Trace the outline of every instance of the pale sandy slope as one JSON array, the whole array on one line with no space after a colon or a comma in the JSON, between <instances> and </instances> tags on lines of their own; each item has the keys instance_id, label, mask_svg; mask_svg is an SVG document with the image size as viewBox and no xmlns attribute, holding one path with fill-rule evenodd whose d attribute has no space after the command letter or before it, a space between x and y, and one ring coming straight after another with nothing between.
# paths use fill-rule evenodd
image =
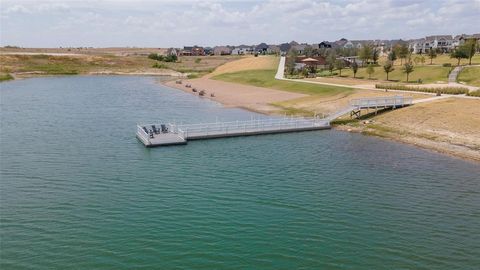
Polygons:
<instances>
[{"instance_id":1,"label":"pale sandy slope","mask_svg":"<svg viewBox=\"0 0 480 270\"><path fill-rule=\"evenodd\" d=\"M279 58L271 56L260 56L256 57L252 56L247 56L235 61L229 62L217 68L211 73L204 77L209 78L220 74L229 73L247 70L255 70L276 69L278 64Z\"/></svg>"}]
</instances>

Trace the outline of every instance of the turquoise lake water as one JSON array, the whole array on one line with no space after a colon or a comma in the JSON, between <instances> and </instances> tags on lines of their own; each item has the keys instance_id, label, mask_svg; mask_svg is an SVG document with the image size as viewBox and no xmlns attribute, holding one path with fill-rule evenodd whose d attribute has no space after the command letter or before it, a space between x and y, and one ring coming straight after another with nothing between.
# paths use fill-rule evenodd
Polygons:
<instances>
[{"instance_id":1,"label":"turquoise lake water","mask_svg":"<svg viewBox=\"0 0 480 270\"><path fill-rule=\"evenodd\" d=\"M135 139L136 124L177 120L190 122L249 119L257 114L235 109L226 109L215 103L159 85L153 77L77 76L73 77L39 78L2 83L0 92L1 118L0 269L477 269L480 264L480 165L386 140L334 130L197 141L181 146L147 149Z\"/></svg>"}]
</instances>

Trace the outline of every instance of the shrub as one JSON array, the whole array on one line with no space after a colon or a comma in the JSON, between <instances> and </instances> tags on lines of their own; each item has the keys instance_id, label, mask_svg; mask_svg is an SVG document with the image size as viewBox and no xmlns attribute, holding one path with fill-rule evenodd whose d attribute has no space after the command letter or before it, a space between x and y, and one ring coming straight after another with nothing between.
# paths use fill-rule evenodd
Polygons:
<instances>
[{"instance_id":1,"label":"shrub","mask_svg":"<svg viewBox=\"0 0 480 270\"><path fill-rule=\"evenodd\" d=\"M164 59L163 55L161 55L154 53L150 53L148 56L148 58L155 60L161 61L165 60Z\"/></svg>"},{"instance_id":2,"label":"shrub","mask_svg":"<svg viewBox=\"0 0 480 270\"><path fill-rule=\"evenodd\" d=\"M452 66L451 63L443 63L442 66L445 67L451 67Z\"/></svg>"},{"instance_id":3,"label":"shrub","mask_svg":"<svg viewBox=\"0 0 480 270\"><path fill-rule=\"evenodd\" d=\"M202 59L200 58L196 58L195 60L195 64L196 62L197 64L201 62Z\"/></svg>"},{"instance_id":4,"label":"shrub","mask_svg":"<svg viewBox=\"0 0 480 270\"><path fill-rule=\"evenodd\" d=\"M166 58L165 56L163 61L168 62L176 62L178 59L179 58L175 55L167 55Z\"/></svg>"},{"instance_id":5,"label":"shrub","mask_svg":"<svg viewBox=\"0 0 480 270\"><path fill-rule=\"evenodd\" d=\"M168 62L176 62L177 60L177 56L175 55L170 55L164 56L159 54L153 53L152 53L148 55L148 58L151 59L159 61Z\"/></svg>"},{"instance_id":6,"label":"shrub","mask_svg":"<svg viewBox=\"0 0 480 270\"><path fill-rule=\"evenodd\" d=\"M480 97L480 90L477 90L469 92L468 91L467 96Z\"/></svg>"},{"instance_id":7,"label":"shrub","mask_svg":"<svg viewBox=\"0 0 480 270\"><path fill-rule=\"evenodd\" d=\"M395 84L376 84L375 87L379 89L401 90L404 91L411 91L426 92L431 93L452 94L464 94L468 93L468 89L463 87L435 87L431 88L423 87L414 87L405 85Z\"/></svg>"}]
</instances>

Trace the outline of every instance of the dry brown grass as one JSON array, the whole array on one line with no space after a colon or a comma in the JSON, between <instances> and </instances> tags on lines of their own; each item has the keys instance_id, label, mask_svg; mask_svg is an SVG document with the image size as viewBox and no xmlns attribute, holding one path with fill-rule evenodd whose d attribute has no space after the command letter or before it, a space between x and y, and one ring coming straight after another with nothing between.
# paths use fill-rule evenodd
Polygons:
<instances>
[{"instance_id":1,"label":"dry brown grass","mask_svg":"<svg viewBox=\"0 0 480 270\"><path fill-rule=\"evenodd\" d=\"M374 118L375 122L371 128L374 130L374 134L389 137L444 152L464 157L480 160L480 99L449 98L433 102L416 104L414 106L394 111L380 115Z\"/></svg>"},{"instance_id":2,"label":"dry brown grass","mask_svg":"<svg viewBox=\"0 0 480 270\"><path fill-rule=\"evenodd\" d=\"M20 54L0 54L0 61L2 64L0 72L7 73L13 73L19 76L31 75L54 74L79 74L102 73L116 73L125 74L132 73L137 74L142 73L154 75L155 74L174 74L171 70L186 73L197 73L204 74L213 71L215 68L228 62L240 58L237 56L226 56L180 57L177 63L158 62L163 68L152 68L157 61L150 59L145 55L139 55L134 53L130 50L125 51L117 50L121 54L127 53L133 53L128 55L106 54L97 54L98 50L94 52L70 55ZM72 53L67 51L58 49L38 50L43 53ZM38 53L36 50L31 53Z\"/></svg>"}]
</instances>

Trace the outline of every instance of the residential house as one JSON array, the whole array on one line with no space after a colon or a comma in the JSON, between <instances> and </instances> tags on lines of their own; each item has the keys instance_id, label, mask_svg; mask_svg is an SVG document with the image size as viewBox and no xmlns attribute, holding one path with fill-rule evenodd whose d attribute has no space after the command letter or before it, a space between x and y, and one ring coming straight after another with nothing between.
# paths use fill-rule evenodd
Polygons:
<instances>
[{"instance_id":1,"label":"residential house","mask_svg":"<svg viewBox=\"0 0 480 270\"><path fill-rule=\"evenodd\" d=\"M322 42L318 44L318 47L319 49L324 48L332 48L332 43L331 43L327 41L322 41Z\"/></svg>"},{"instance_id":2,"label":"residential house","mask_svg":"<svg viewBox=\"0 0 480 270\"><path fill-rule=\"evenodd\" d=\"M351 49L355 47L354 43L351 41L347 40L342 47L347 49Z\"/></svg>"},{"instance_id":3,"label":"residential house","mask_svg":"<svg viewBox=\"0 0 480 270\"><path fill-rule=\"evenodd\" d=\"M420 54L427 53L427 50L431 47L426 47L430 44L427 42L426 42L425 38L420 38L422 39L418 39L412 40L410 41L408 47L409 45L409 50L413 52L412 53L416 54Z\"/></svg>"},{"instance_id":4,"label":"residential house","mask_svg":"<svg viewBox=\"0 0 480 270\"><path fill-rule=\"evenodd\" d=\"M293 49L297 51L298 55L303 55L305 52L305 48L309 45L305 44L296 44L298 45L293 45L292 48Z\"/></svg>"},{"instance_id":5,"label":"residential house","mask_svg":"<svg viewBox=\"0 0 480 270\"><path fill-rule=\"evenodd\" d=\"M254 50L254 48L250 46L246 45L241 45L234 48L231 53L233 55L238 55L253 54Z\"/></svg>"},{"instance_id":6,"label":"residential house","mask_svg":"<svg viewBox=\"0 0 480 270\"><path fill-rule=\"evenodd\" d=\"M267 49L267 54L275 54L280 53L280 50L279 46L273 45L269 45Z\"/></svg>"},{"instance_id":7,"label":"residential house","mask_svg":"<svg viewBox=\"0 0 480 270\"><path fill-rule=\"evenodd\" d=\"M211 47L205 47L204 50L204 54L207 55L213 55L213 48Z\"/></svg>"},{"instance_id":8,"label":"residential house","mask_svg":"<svg viewBox=\"0 0 480 270\"><path fill-rule=\"evenodd\" d=\"M187 56L201 56L205 55L205 53L204 48L196 45L192 47L190 46L184 46L184 48L181 53L182 55Z\"/></svg>"},{"instance_id":9,"label":"residential house","mask_svg":"<svg viewBox=\"0 0 480 270\"><path fill-rule=\"evenodd\" d=\"M232 52L231 48L227 46L217 46L213 48L213 54L216 55L230 55Z\"/></svg>"},{"instance_id":10,"label":"residential house","mask_svg":"<svg viewBox=\"0 0 480 270\"><path fill-rule=\"evenodd\" d=\"M344 47L347 42L348 44L348 40L344 38L343 38L339 40L334 42L332 45L332 47ZM353 45L352 43L352 47L353 49Z\"/></svg>"},{"instance_id":11,"label":"residential house","mask_svg":"<svg viewBox=\"0 0 480 270\"><path fill-rule=\"evenodd\" d=\"M462 39L465 37L461 35L454 38L449 35L436 35L434 36L428 36L424 38L412 40L408 43L409 48L412 52L417 54L428 53L429 50L434 49L439 51L443 53L447 53L456 47L460 45Z\"/></svg>"},{"instance_id":12,"label":"residential house","mask_svg":"<svg viewBox=\"0 0 480 270\"><path fill-rule=\"evenodd\" d=\"M452 50L453 48L453 43L454 41L451 35L437 35L435 36L427 36L425 39L428 41L431 48L434 48L442 52L446 53Z\"/></svg>"},{"instance_id":13,"label":"residential house","mask_svg":"<svg viewBox=\"0 0 480 270\"><path fill-rule=\"evenodd\" d=\"M261 54L266 54L269 46L265 43L261 43L255 47L255 52Z\"/></svg>"},{"instance_id":14,"label":"residential house","mask_svg":"<svg viewBox=\"0 0 480 270\"><path fill-rule=\"evenodd\" d=\"M171 48L167 49L166 55L169 56L167 55L172 55L179 56L180 52L180 51L175 48Z\"/></svg>"},{"instance_id":15,"label":"residential house","mask_svg":"<svg viewBox=\"0 0 480 270\"><path fill-rule=\"evenodd\" d=\"M282 54L286 54L291 48L291 45L288 43L283 43L279 45L279 48Z\"/></svg>"}]
</instances>

